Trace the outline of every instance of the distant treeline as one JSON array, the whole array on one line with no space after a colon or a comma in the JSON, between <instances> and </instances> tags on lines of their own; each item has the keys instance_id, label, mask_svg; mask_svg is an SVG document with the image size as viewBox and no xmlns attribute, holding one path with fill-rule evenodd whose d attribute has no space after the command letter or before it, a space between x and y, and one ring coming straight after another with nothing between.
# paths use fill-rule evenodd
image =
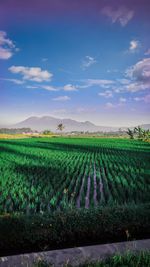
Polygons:
<instances>
[{"instance_id":1,"label":"distant treeline","mask_svg":"<svg viewBox=\"0 0 150 267\"><path fill-rule=\"evenodd\" d=\"M84 131L86 132L82 131L72 131L70 134L68 131L68 134L81 135L90 135L105 136L122 136L127 135L126 132L127 131L121 131L117 130L119 131L111 131L107 132L101 131L94 132Z\"/></svg>"},{"instance_id":2,"label":"distant treeline","mask_svg":"<svg viewBox=\"0 0 150 267\"><path fill-rule=\"evenodd\" d=\"M126 131L120 130L119 130L115 132L113 131L108 132L100 131L95 132L85 131L76 131L66 132L62 134L73 135L84 135L89 136L87 135L100 136L122 136L127 135ZM28 133L36 133L34 132L38 133L38 131L34 131L30 128L0 128L0 134L17 134ZM50 130L45 130L40 132L44 134L45 135L50 135L54 132Z\"/></svg>"},{"instance_id":3,"label":"distant treeline","mask_svg":"<svg viewBox=\"0 0 150 267\"><path fill-rule=\"evenodd\" d=\"M34 132L30 129L32 128L9 128L11 129L7 128L0 128L0 133L5 134L18 134L32 132L30 133Z\"/></svg>"}]
</instances>

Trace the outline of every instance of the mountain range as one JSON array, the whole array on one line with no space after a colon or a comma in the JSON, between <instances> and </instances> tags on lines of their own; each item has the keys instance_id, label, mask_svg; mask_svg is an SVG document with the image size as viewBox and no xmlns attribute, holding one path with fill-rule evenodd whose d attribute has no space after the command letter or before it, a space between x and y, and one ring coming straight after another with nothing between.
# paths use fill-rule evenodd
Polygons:
<instances>
[{"instance_id":1,"label":"mountain range","mask_svg":"<svg viewBox=\"0 0 150 267\"><path fill-rule=\"evenodd\" d=\"M94 124L89 121L81 122L75 120L69 119L62 119L56 118L49 116L38 117L34 116L35 117L30 117L25 120L13 125L13 128L30 128L33 130L41 131L46 130L50 130L56 132L58 124L62 123L65 126L64 131L65 132L78 131L82 131L87 132L85 131L94 132L99 132L97 131L104 132L115 132L119 130L119 128L117 127L102 126L98 126ZM142 128L146 129L150 129L150 124L144 124L139 126L143 127ZM126 127L121 128L126 131L127 127Z\"/></svg>"}]
</instances>

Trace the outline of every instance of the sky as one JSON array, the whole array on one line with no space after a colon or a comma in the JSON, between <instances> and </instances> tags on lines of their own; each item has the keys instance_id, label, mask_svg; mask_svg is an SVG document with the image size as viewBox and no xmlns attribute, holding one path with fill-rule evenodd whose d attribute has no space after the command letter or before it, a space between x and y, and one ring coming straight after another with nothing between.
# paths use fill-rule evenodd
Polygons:
<instances>
[{"instance_id":1,"label":"sky","mask_svg":"<svg viewBox=\"0 0 150 267\"><path fill-rule=\"evenodd\" d=\"M34 0L27 1L13 0L0 0L0 125L9 125L23 120L31 116L43 116L48 115L59 118L69 118L81 121L90 121L98 125L111 126L132 126L150 122L150 0L132 0L128 1L116 0Z\"/></svg>"}]
</instances>

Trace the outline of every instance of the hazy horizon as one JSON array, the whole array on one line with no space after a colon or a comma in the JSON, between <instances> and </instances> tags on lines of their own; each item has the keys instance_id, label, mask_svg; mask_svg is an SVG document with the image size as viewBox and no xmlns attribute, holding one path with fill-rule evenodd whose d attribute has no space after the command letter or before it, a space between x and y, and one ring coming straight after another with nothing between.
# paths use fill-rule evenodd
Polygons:
<instances>
[{"instance_id":1,"label":"hazy horizon","mask_svg":"<svg viewBox=\"0 0 150 267\"><path fill-rule=\"evenodd\" d=\"M112 127L120 128L129 127L134 127L139 125L150 124L150 122L149 121L144 123L142 121L140 124L140 122L136 124L116 125L118 124L114 125L111 125L107 123L103 124L98 124L92 121L87 120L75 119L68 117L61 117L50 115L46 114L48 115L35 115L23 118L22 120L16 121L9 123L0 123L0 127L2 128L3 127L9 127L13 126L12 127L17 124L24 121L29 118L34 117L32 118L36 117L40 118L45 117L52 117L56 119L64 120L65 118L65 120L69 119L74 120L78 122L86 122L88 121L92 123L97 126ZM49 126L50 128L50 125Z\"/></svg>"},{"instance_id":2,"label":"hazy horizon","mask_svg":"<svg viewBox=\"0 0 150 267\"><path fill-rule=\"evenodd\" d=\"M80 0L75 1L71 0L33 0L29 2L16 0L6 0L0 3L0 70L0 125L12 125L33 116L51 116L62 119L67 118L79 121L90 121L96 125L122 127L149 124L150 112L150 39L149 31L150 27L150 2L146 0L141 1L137 0L118 1Z\"/></svg>"}]
</instances>

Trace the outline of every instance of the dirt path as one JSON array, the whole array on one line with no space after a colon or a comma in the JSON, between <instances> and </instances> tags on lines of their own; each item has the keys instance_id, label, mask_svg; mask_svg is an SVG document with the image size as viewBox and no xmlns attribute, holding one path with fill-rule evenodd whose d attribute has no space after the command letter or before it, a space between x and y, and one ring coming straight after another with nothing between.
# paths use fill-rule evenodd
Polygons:
<instances>
[{"instance_id":1,"label":"dirt path","mask_svg":"<svg viewBox=\"0 0 150 267\"><path fill-rule=\"evenodd\" d=\"M101 170L100 173L100 178L99 182L100 196L100 203L102 203L104 199L103 185L103 183L101 175Z\"/></svg>"},{"instance_id":2,"label":"dirt path","mask_svg":"<svg viewBox=\"0 0 150 267\"><path fill-rule=\"evenodd\" d=\"M93 195L94 199L94 203L96 207L98 203L97 202L97 185L96 178L96 174L95 161L94 163L94 178L93 176L94 180L94 197Z\"/></svg>"},{"instance_id":3,"label":"dirt path","mask_svg":"<svg viewBox=\"0 0 150 267\"><path fill-rule=\"evenodd\" d=\"M91 180L90 175L89 175L87 183L87 191L85 201L85 208L89 208L89 202L90 190Z\"/></svg>"},{"instance_id":4,"label":"dirt path","mask_svg":"<svg viewBox=\"0 0 150 267\"><path fill-rule=\"evenodd\" d=\"M83 177L82 180L81 189L80 187L79 196L78 195L77 200L76 204L77 208L80 208L81 197L83 189L85 177Z\"/></svg>"}]
</instances>

